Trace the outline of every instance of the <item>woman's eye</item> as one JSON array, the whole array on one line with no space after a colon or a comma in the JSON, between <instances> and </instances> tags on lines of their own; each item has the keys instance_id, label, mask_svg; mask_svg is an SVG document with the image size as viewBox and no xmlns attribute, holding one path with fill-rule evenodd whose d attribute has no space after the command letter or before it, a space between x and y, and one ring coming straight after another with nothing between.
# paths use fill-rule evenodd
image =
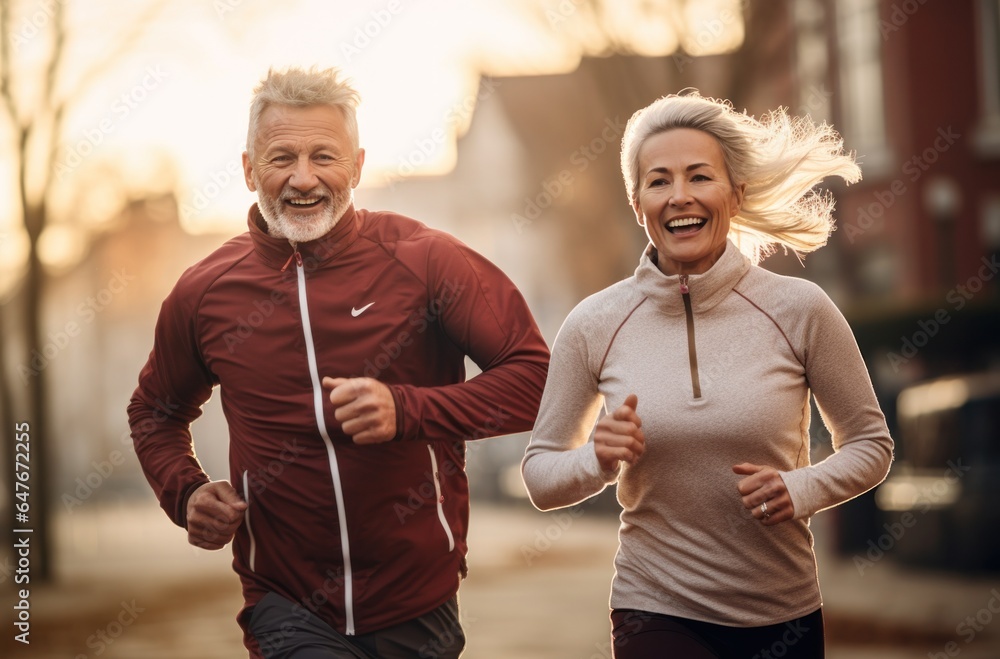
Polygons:
<instances>
[{"instance_id":1,"label":"woman's eye","mask_svg":"<svg viewBox=\"0 0 1000 659\"><path fill-rule=\"evenodd\" d=\"M697 174L692 177L692 181L707 181L711 180L709 177L703 174Z\"/></svg>"}]
</instances>

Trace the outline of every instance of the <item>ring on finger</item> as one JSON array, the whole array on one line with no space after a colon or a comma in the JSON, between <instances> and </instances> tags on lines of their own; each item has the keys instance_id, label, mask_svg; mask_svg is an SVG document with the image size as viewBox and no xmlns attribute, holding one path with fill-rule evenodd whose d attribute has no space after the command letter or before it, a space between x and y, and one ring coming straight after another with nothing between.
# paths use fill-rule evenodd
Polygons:
<instances>
[{"instance_id":1,"label":"ring on finger","mask_svg":"<svg viewBox=\"0 0 1000 659\"><path fill-rule=\"evenodd\" d=\"M770 513L768 512L767 505L767 501L761 503L760 510L764 517L766 519L770 517Z\"/></svg>"}]
</instances>

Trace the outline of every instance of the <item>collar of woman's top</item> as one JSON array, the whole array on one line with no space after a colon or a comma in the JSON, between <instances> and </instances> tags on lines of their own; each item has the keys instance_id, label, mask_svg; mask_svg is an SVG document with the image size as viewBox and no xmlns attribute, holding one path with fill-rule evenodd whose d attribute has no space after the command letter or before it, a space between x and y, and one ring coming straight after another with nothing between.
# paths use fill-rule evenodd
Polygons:
<instances>
[{"instance_id":1,"label":"collar of woman's top","mask_svg":"<svg viewBox=\"0 0 1000 659\"><path fill-rule=\"evenodd\" d=\"M360 218L351 204L333 228L326 234L316 240L300 243L296 247L304 263L311 269L324 265L346 250L358 238ZM266 264L276 269L294 266L294 250L288 239L271 237L266 231L266 224L256 203L249 209L248 226L255 250Z\"/></svg>"},{"instance_id":2,"label":"collar of woman's top","mask_svg":"<svg viewBox=\"0 0 1000 659\"><path fill-rule=\"evenodd\" d=\"M726 249L717 262L705 273L688 275L687 284L693 311L697 313L708 311L721 302L730 292L751 267L750 260L727 238ZM672 315L684 314L684 308L680 275L667 275L661 272L653 260L655 253L655 246L649 244L640 259L635 275L639 290L665 313Z\"/></svg>"}]
</instances>

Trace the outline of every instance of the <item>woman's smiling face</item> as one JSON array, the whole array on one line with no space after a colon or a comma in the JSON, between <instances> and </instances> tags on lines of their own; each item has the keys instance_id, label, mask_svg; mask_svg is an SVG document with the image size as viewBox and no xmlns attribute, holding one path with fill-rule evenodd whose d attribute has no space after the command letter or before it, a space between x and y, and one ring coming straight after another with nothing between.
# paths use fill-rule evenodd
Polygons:
<instances>
[{"instance_id":1,"label":"woman's smiling face","mask_svg":"<svg viewBox=\"0 0 1000 659\"><path fill-rule=\"evenodd\" d=\"M742 203L744 186L734 186L729 177L721 147L715 137L698 129L676 128L648 137L639 152L639 184L633 206L638 220L658 252L658 268L666 274L700 274L706 272L724 252L731 218L736 215Z\"/></svg>"}]
</instances>

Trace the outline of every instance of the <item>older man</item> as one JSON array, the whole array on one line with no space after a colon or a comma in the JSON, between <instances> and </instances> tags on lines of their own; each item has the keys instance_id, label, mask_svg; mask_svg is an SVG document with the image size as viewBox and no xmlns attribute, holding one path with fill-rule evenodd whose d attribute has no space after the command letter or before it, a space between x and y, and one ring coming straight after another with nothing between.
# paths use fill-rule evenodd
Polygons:
<instances>
[{"instance_id":1,"label":"older man","mask_svg":"<svg viewBox=\"0 0 1000 659\"><path fill-rule=\"evenodd\" d=\"M247 186L259 196L249 213L249 229L185 272L162 306L153 348L128 409L137 456L163 508L196 546L217 550L233 540L234 568L242 580L245 606L238 617L251 657L458 657L464 645L456 597L465 562L469 501L464 463L466 439L529 430L535 417L547 369L548 350L521 295L499 269L454 238L399 214L355 209L352 198L364 165L355 116L358 94L332 71L271 71L254 92L244 164ZM217 384L230 430L230 481L211 481L195 457L189 427ZM466 382L464 364L467 354L483 371Z\"/></svg>"}]
</instances>

